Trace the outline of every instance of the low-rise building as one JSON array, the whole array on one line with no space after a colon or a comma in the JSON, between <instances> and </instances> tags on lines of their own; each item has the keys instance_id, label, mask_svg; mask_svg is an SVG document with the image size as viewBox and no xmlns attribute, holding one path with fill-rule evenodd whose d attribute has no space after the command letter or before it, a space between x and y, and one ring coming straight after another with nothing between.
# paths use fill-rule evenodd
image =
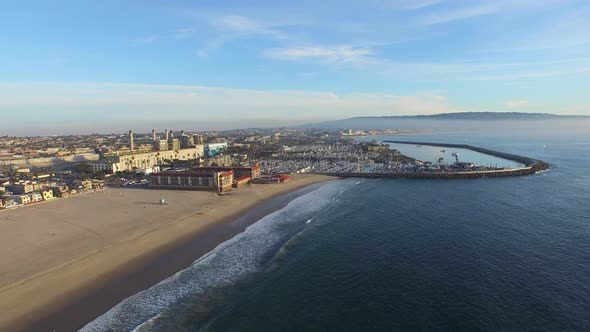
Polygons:
<instances>
[{"instance_id":1,"label":"low-rise building","mask_svg":"<svg viewBox=\"0 0 590 332\"><path fill-rule=\"evenodd\" d=\"M78 192L84 191L88 191L93 189L93 185L92 187L93 181L89 179L87 180L77 180L71 183L72 187L73 188L77 189Z\"/></svg>"},{"instance_id":2,"label":"low-rise building","mask_svg":"<svg viewBox=\"0 0 590 332\"><path fill-rule=\"evenodd\" d=\"M31 199L30 195L26 194L21 195L17 194L13 194L11 195L5 195L4 194L3 199L10 199L14 200L17 204L21 204L23 205L31 203Z\"/></svg>"},{"instance_id":3,"label":"low-rise building","mask_svg":"<svg viewBox=\"0 0 590 332\"><path fill-rule=\"evenodd\" d=\"M37 192L34 192L29 194L31 203L35 203L43 201L43 197L41 193Z\"/></svg>"},{"instance_id":4,"label":"low-rise building","mask_svg":"<svg viewBox=\"0 0 590 332\"><path fill-rule=\"evenodd\" d=\"M41 194L44 201L45 201L49 200L54 199L53 192L52 190L48 189L43 189L42 191L41 189Z\"/></svg>"},{"instance_id":5,"label":"low-rise building","mask_svg":"<svg viewBox=\"0 0 590 332\"><path fill-rule=\"evenodd\" d=\"M291 179L288 175L284 174L273 174L271 177L274 179L278 180L279 183L284 183L290 181Z\"/></svg>"},{"instance_id":6,"label":"low-rise building","mask_svg":"<svg viewBox=\"0 0 590 332\"><path fill-rule=\"evenodd\" d=\"M233 188L238 188L246 184L250 183L251 179L251 177L246 175L247 176L243 176L235 178L234 177L233 185L232 183Z\"/></svg>"},{"instance_id":7,"label":"low-rise building","mask_svg":"<svg viewBox=\"0 0 590 332\"><path fill-rule=\"evenodd\" d=\"M89 165L92 169L93 173L96 173L100 171L107 173L111 173L112 171L112 162L110 162L106 160L97 160L99 161L94 161L89 163Z\"/></svg>"},{"instance_id":8,"label":"low-rise building","mask_svg":"<svg viewBox=\"0 0 590 332\"><path fill-rule=\"evenodd\" d=\"M149 186L153 188L178 189L183 190L210 190L218 192L225 192L231 190L233 181L233 174L231 171L211 172L189 171L183 172L171 172L151 173L149 179Z\"/></svg>"},{"instance_id":9,"label":"low-rise building","mask_svg":"<svg viewBox=\"0 0 590 332\"><path fill-rule=\"evenodd\" d=\"M207 167L201 167L193 168L193 171L209 172L232 171L235 177L237 178L245 176L251 177L249 178L253 179L259 177L261 173L261 168L258 166L245 167L241 166L211 166Z\"/></svg>"},{"instance_id":10,"label":"low-rise building","mask_svg":"<svg viewBox=\"0 0 590 332\"><path fill-rule=\"evenodd\" d=\"M64 198L69 196L69 187L64 185L56 185L54 186L48 186L47 189L50 189L53 193L53 197L55 197Z\"/></svg>"},{"instance_id":11,"label":"low-rise building","mask_svg":"<svg viewBox=\"0 0 590 332\"><path fill-rule=\"evenodd\" d=\"M7 190L17 195L22 195L30 193L34 191L34 187L32 184L28 183L18 183L16 184L12 184L5 186Z\"/></svg>"},{"instance_id":12,"label":"low-rise building","mask_svg":"<svg viewBox=\"0 0 590 332\"><path fill-rule=\"evenodd\" d=\"M3 204L3 208L10 208L15 207L20 204L15 200L12 198L5 195L6 196L3 196L1 200Z\"/></svg>"},{"instance_id":13,"label":"low-rise building","mask_svg":"<svg viewBox=\"0 0 590 332\"><path fill-rule=\"evenodd\" d=\"M104 180L100 180L94 179L92 180L91 181L91 189L95 190L102 189L105 187L105 182Z\"/></svg>"},{"instance_id":14,"label":"low-rise building","mask_svg":"<svg viewBox=\"0 0 590 332\"><path fill-rule=\"evenodd\" d=\"M263 175L256 179L252 179L252 183L263 184L275 184L282 183L290 181L291 178L287 175L283 174L274 174L270 175Z\"/></svg>"}]
</instances>

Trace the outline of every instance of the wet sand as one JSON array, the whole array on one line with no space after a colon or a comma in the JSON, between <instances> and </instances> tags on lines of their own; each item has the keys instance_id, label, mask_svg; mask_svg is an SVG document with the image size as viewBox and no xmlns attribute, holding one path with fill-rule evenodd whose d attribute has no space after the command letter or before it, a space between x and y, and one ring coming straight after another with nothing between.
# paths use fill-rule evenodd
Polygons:
<instances>
[{"instance_id":1,"label":"wet sand","mask_svg":"<svg viewBox=\"0 0 590 332\"><path fill-rule=\"evenodd\" d=\"M184 268L219 244L232 237L263 216L280 208L304 191L312 189L304 187L334 178L314 175L298 175L290 182L278 185L249 185L224 196L218 196L212 193L142 189L107 189L103 191L12 210L0 211L0 327L0 331L69 331L78 329L125 298L152 285ZM162 206L157 203L164 196L170 205Z\"/></svg>"}]
</instances>

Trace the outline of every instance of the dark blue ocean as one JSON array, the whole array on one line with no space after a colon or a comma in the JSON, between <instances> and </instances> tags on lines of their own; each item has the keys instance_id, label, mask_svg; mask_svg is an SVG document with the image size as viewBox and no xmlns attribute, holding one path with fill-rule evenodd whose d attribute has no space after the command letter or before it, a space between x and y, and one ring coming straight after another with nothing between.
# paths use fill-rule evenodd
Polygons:
<instances>
[{"instance_id":1,"label":"dark blue ocean","mask_svg":"<svg viewBox=\"0 0 590 332\"><path fill-rule=\"evenodd\" d=\"M153 287L126 300L84 328L89 331L118 330L159 331L345 331L442 330L492 331L501 330L590 330L590 130L579 131L510 133L485 131L445 133L394 137L400 139L469 144L539 158L552 164L552 171L525 177L466 180L426 180L356 179L338 180L321 185L297 198L284 208L262 219L185 270Z\"/></svg>"}]
</instances>

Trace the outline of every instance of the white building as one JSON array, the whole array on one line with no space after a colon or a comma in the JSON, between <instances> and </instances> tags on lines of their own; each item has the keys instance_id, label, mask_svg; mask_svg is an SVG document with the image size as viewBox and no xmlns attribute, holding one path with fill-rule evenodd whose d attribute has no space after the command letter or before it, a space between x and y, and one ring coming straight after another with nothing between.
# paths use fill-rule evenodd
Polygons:
<instances>
[{"instance_id":1,"label":"white building","mask_svg":"<svg viewBox=\"0 0 590 332\"><path fill-rule=\"evenodd\" d=\"M167 161L178 160L190 160L203 158L204 153L204 149L203 145L197 145L196 147L188 149L171 150L142 153L134 153L109 157L107 157L96 162L89 163L94 172L100 171L104 171L108 173L114 173L120 171L141 171L145 170L147 172L155 166L166 164Z\"/></svg>"}]
</instances>

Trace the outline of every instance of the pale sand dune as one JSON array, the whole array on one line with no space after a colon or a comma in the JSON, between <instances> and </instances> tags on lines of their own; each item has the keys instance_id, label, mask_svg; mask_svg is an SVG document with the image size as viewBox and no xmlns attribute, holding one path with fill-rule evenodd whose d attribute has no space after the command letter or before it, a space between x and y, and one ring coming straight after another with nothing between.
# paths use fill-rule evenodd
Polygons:
<instances>
[{"instance_id":1,"label":"pale sand dune","mask_svg":"<svg viewBox=\"0 0 590 332\"><path fill-rule=\"evenodd\" d=\"M334 178L312 175L297 175L290 182L283 184L246 186L225 196L218 196L210 192L139 189L106 189L102 191L11 210L0 211L0 313L0 330L7 328L14 330L56 308L64 305L94 284L104 282L116 282L117 274L145 261L160 249L216 225L229 222L231 218L278 194L285 193L310 184ZM163 196L170 204L165 206L157 204Z\"/></svg>"}]
</instances>

